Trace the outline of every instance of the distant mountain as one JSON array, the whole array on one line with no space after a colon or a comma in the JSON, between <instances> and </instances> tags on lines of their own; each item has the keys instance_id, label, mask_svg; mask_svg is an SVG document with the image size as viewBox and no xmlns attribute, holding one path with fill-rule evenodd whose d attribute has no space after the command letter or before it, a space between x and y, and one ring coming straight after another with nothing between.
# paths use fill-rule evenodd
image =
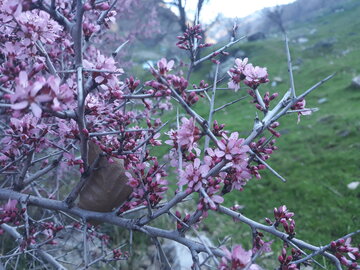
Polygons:
<instances>
[{"instance_id":1,"label":"distant mountain","mask_svg":"<svg viewBox=\"0 0 360 270\"><path fill-rule=\"evenodd\" d=\"M340 11L347 2L351 2L351 0L298 0L293 3L276 7L268 8L258 11L244 18L236 19L239 26L238 35L251 35L258 32L262 32L266 34L279 30L276 25L268 18L267 14L277 9L281 10L282 21L285 27L286 28L291 27L292 24L305 21L311 20L319 16L323 16L330 12L331 13ZM210 40L216 40L218 41L229 38L228 32L223 29L231 29L235 19L231 18L220 17L212 25L207 34Z\"/></svg>"}]
</instances>

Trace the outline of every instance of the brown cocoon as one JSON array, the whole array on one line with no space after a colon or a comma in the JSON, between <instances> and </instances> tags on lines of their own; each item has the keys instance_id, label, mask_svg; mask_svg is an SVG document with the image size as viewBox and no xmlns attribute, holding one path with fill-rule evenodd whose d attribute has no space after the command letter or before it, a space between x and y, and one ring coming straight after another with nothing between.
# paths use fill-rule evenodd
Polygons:
<instances>
[{"instance_id":1,"label":"brown cocoon","mask_svg":"<svg viewBox=\"0 0 360 270\"><path fill-rule=\"evenodd\" d=\"M113 163L111 163L104 157L100 157L97 167L92 172L84 187L79 194L79 201L78 206L83 209L100 212L110 212L115 208L124 203L132 192L132 188L127 185L128 178L125 174L125 168L124 170L123 160L115 159ZM98 145L90 141L88 144L89 148L88 157L89 164L92 164L101 152L102 152Z\"/></svg>"}]
</instances>

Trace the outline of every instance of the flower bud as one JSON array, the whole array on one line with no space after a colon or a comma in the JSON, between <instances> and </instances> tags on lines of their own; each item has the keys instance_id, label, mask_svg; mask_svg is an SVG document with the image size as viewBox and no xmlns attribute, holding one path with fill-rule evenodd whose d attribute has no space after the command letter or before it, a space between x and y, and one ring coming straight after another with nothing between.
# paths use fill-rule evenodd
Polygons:
<instances>
[{"instance_id":1,"label":"flower bud","mask_svg":"<svg viewBox=\"0 0 360 270\"><path fill-rule=\"evenodd\" d=\"M92 8L91 4L87 2L87 3L84 4L83 7L84 10L87 11L91 10Z\"/></svg>"},{"instance_id":2,"label":"flower bud","mask_svg":"<svg viewBox=\"0 0 360 270\"><path fill-rule=\"evenodd\" d=\"M95 9L96 7L96 9L104 11L109 9L110 7L110 5L108 3L104 2L98 5L96 5Z\"/></svg>"}]
</instances>

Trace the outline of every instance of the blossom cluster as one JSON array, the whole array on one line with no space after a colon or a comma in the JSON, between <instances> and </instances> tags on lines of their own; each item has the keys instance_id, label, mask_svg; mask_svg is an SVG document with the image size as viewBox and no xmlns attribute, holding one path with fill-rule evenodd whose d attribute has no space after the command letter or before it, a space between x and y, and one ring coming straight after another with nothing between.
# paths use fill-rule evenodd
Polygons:
<instances>
[{"instance_id":1,"label":"blossom cluster","mask_svg":"<svg viewBox=\"0 0 360 270\"><path fill-rule=\"evenodd\" d=\"M173 147L174 150L177 151L179 146L183 153L189 152L189 155L184 157L188 160L193 160L194 157L200 155L200 150L198 147L197 141L201 138L201 133L200 129L196 126L195 119L193 118L188 119L184 116L181 120L181 124L178 130L170 130L167 134L171 139L164 142ZM172 164L176 167L175 161Z\"/></svg>"},{"instance_id":2,"label":"blossom cluster","mask_svg":"<svg viewBox=\"0 0 360 270\"><path fill-rule=\"evenodd\" d=\"M269 81L268 76L267 69L257 66L254 67L251 63L248 63L248 58L241 59L237 58L235 61L235 66L228 71L229 77L230 75L230 80L228 84L228 87L237 91L240 89L240 82L243 81L245 85L249 86L250 88L255 89L261 84Z\"/></svg>"},{"instance_id":3,"label":"blossom cluster","mask_svg":"<svg viewBox=\"0 0 360 270\"><path fill-rule=\"evenodd\" d=\"M271 100L272 101L278 97L278 93L274 92L271 96L269 92L265 92L265 93L262 99L263 103L264 104L260 104L259 101L258 97L257 97L255 92L251 89L249 89L248 92L249 95L253 98L252 103L254 103L256 108L261 111L264 112L265 112L269 109L270 105Z\"/></svg>"},{"instance_id":4,"label":"blossom cluster","mask_svg":"<svg viewBox=\"0 0 360 270\"><path fill-rule=\"evenodd\" d=\"M15 81L16 85L15 89L15 93L10 95L10 100L13 105L11 107L13 110L20 111L30 108L35 117L41 118L42 112L42 106L47 106L56 112L65 109L73 105L74 100L74 91L70 88L68 84L64 84L60 85L61 81L59 77L51 76L47 79L41 76L37 76L30 82L28 78L28 74L24 71L21 71L18 78Z\"/></svg>"},{"instance_id":5,"label":"blossom cluster","mask_svg":"<svg viewBox=\"0 0 360 270\"><path fill-rule=\"evenodd\" d=\"M18 201L16 200L10 200L9 198L8 202L1 206L0 207L0 224L7 223L11 223L17 226L23 220L23 216L22 216L25 211L25 209L20 209L17 207Z\"/></svg>"},{"instance_id":6,"label":"blossom cluster","mask_svg":"<svg viewBox=\"0 0 360 270\"><path fill-rule=\"evenodd\" d=\"M147 205L150 207L154 207L163 199L163 195L169 187L167 187L168 181L164 179L167 175L162 166L160 166L156 158L152 157L152 162L137 163L133 167L132 173L126 171L125 173L128 178L128 185L133 188L132 196L133 200L125 203L120 210L120 213L127 210L140 205Z\"/></svg>"},{"instance_id":7,"label":"blossom cluster","mask_svg":"<svg viewBox=\"0 0 360 270\"><path fill-rule=\"evenodd\" d=\"M84 68L89 69L100 70L91 72L91 76L95 82L96 86L100 86L104 89L109 90L109 92L113 92L120 89L121 84L117 76L124 72L122 68L117 68L115 60L111 57L107 57L101 54L98 50L94 49L97 53L91 58L83 60L83 64ZM121 95L119 95L115 98L121 98Z\"/></svg>"},{"instance_id":8,"label":"blossom cluster","mask_svg":"<svg viewBox=\"0 0 360 270\"><path fill-rule=\"evenodd\" d=\"M13 118L10 119L10 127L4 131L4 137L0 141L2 147L0 151L0 164L5 166L6 162L12 161L18 158L22 155L26 155L32 151L39 152L49 145L49 141L46 137L49 131L49 126L45 124L40 123L39 119L35 117L31 114L25 114L21 119Z\"/></svg>"},{"instance_id":9,"label":"blossom cluster","mask_svg":"<svg viewBox=\"0 0 360 270\"><path fill-rule=\"evenodd\" d=\"M214 151L214 155L222 160L224 159L228 162L230 162L231 166L227 172L222 172L220 176L224 179L224 186L223 193L227 193L234 189L241 191L243 187L251 177L250 171L248 167L248 156L249 146L244 144L244 139L239 137L238 132L234 132L229 135L231 136L223 135L222 139L218 143L218 147Z\"/></svg>"},{"instance_id":10,"label":"blossom cluster","mask_svg":"<svg viewBox=\"0 0 360 270\"><path fill-rule=\"evenodd\" d=\"M183 34L183 35L177 37L179 40L176 44L177 47L181 49L186 50L192 51L194 49L195 43L196 42L200 42L201 38L202 40L202 35L203 31L200 24L192 26L188 26L186 30ZM197 45L197 48L204 48L209 47L213 44L207 43L202 43Z\"/></svg>"},{"instance_id":11,"label":"blossom cluster","mask_svg":"<svg viewBox=\"0 0 360 270\"><path fill-rule=\"evenodd\" d=\"M285 245L281 252L281 255L278 256L278 260L280 263L280 269L283 270L296 270L300 269L297 265L292 263L293 260L296 260L301 258L301 254L302 255L300 251L295 249L291 249L291 255L287 255L287 248L286 250L287 245Z\"/></svg>"},{"instance_id":12,"label":"blossom cluster","mask_svg":"<svg viewBox=\"0 0 360 270\"><path fill-rule=\"evenodd\" d=\"M268 218L265 219L268 224L273 225L277 228L280 224L282 225L284 230L289 236L289 238L293 238L295 235L295 222L293 218L294 214L293 212L289 212L286 206L284 205L283 205L278 208L274 208L274 212L275 222L273 222Z\"/></svg>"},{"instance_id":13,"label":"blossom cluster","mask_svg":"<svg viewBox=\"0 0 360 270\"><path fill-rule=\"evenodd\" d=\"M151 87L146 92L146 93L155 97L164 97L172 95L172 91L176 91L177 94L181 96L184 102L191 106L198 102L200 96L195 93L197 92L187 92L188 82L184 77L173 74L168 73L173 69L174 65L174 60L167 61L167 58L163 58L157 62L157 69L151 68L152 75L156 78L152 80L145 82L145 86Z\"/></svg>"},{"instance_id":14,"label":"blossom cluster","mask_svg":"<svg viewBox=\"0 0 360 270\"><path fill-rule=\"evenodd\" d=\"M346 239L341 239L337 241L332 241L330 244L330 249L344 266L346 266L348 270L353 270L358 269L359 265L358 261L360 260L360 256L359 247L353 247L351 244L352 239L350 237Z\"/></svg>"},{"instance_id":15,"label":"blossom cluster","mask_svg":"<svg viewBox=\"0 0 360 270\"><path fill-rule=\"evenodd\" d=\"M275 139L269 140L266 139L266 137L262 137L256 142L250 142L249 146L253 152L257 155L260 160L254 159L255 162L257 162L257 165L249 165L249 168L251 172L256 178L260 179L261 177L259 170L263 170L267 167L261 163L261 160L265 161L265 160L269 159L271 154L274 154L272 153L279 148L276 146L275 145L276 141Z\"/></svg>"}]
</instances>

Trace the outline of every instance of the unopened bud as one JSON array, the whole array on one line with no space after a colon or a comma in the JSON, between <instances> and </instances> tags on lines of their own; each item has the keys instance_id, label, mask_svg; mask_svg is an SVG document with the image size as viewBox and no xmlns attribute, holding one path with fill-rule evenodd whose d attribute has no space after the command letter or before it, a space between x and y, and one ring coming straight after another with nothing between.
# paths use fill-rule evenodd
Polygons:
<instances>
[{"instance_id":1,"label":"unopened bud","mask_svg":"<svg viewBox=\"0 0 360 270\"><path fill-rule=\"evenodd\" d=\"M108 3L104 2L96 6L96 9L104 11L109 9L110 7L110 5Z\"/></svg>"}]
</instances>

